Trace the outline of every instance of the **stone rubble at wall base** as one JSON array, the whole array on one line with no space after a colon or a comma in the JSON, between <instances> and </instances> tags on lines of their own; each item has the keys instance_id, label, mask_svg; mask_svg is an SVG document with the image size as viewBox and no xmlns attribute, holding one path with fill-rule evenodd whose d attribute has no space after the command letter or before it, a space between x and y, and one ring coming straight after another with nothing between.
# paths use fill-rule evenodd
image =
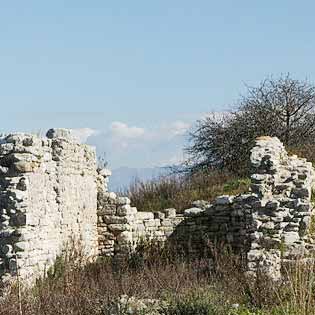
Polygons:
<instances>
[{"instance_id":1,"label":"stone rubble at wall base","mask_svg":"<svg viewBox=\"0 0 315 315\"><path fill-rule=\"evenodd\" d=\"M111 173L105 169L98 169L95 151L91 146L81 144L74 138L68 129L50 129L45 138L26 134L12 134L0 139L0 276L3 281L14 279L18 274L23 281L33 281L44 274L58 256L62 254L67 244L74 239L79 242L86 259L93 259L97 256L113 256L119 259L128 255L142 239L156 240L162 243L171 241L197 255L205 242L229 244L236 252L246 256L249 274L255 274L258 268L262 269L274 279L280 278L281 261L289 261L300 256L309 256L314 248L314 242L311 235L312 213L311 193L314 180L314 171L311 163L295 156L288 156L282 143L276 138L264 137L258 138L251 154L252 175L250 192L236 196L219 196L212 204L202 201L195 202L181 214L177 214L175 209L162 209L158 212L138 212L127 197L119 197L108 191L107 185Z\"/></svg>"}]
</instances>

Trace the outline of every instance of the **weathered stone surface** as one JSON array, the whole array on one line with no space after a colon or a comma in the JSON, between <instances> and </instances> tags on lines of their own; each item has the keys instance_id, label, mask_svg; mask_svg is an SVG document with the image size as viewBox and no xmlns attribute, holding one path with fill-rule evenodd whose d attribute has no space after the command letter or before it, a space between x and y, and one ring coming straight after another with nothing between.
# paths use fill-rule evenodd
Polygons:
<instances>
[{"instance_id":1,"label":"weathered stone surface","mask_svg":"<svg viewBox=\"0 0 315 315\"><path fill-rule=\"evenodd\" d=\"M233 196L225 195L224 196L220 196L216 198L214 203L217 205L228 205L232 203L233 201Z\"/></svg>"},{"instance_id":2,"label":"weathered stone surface","mask_svg":"<svg viewBox=\"0 0 315 315\"><path fill-rule=\"evenodd\" d=\"M62 253L63 248L72 242L80 242L84 254L88 257L96 257L98 250L97 237L97 188L96 155L94 149L84 145L80 145L70 137L70 131L62 130L49 132L49 136L53 141L33 135L23 134L13 134L0 139L0 165L5 164L5 166L1 166L0 179L8 184L0 187L0 214L2 222L0 224L1 254L3 273L14 277L18 268L22 280L33 281L39 276L43 276L56 257ZM18 254L18 266L14 258Z\"/></svg>"},{"instance_id":3,"label":"weathered stone surface","mask_svg":"<svg viewBox=\"0 0 315 315\"><path fill-rule=\"evenodd\" d=\"M203 200L198 200L193 202L191 203L193 204L191 204L193 208L199 208L204 210L208 208L211 204L210 202Z\"/></svg>"},{"instance_id":4,"label":"weathered stone surface","mask_svg":"<svg viewBox=\"0 0 315 315\"><path fill-rule=\"evenodd\" d=\"M53 128L51 129L49 129L46 134L47 138L52 139L56 138L67 139L73 141L75 138L72 133L70 129L58 128L57 129Z\"/></svg>"},{"instance_id":5,"label":"weathered stone surface","mask_svg":"<svg viewBox=\"0 0 315 315\"><path fill-rule=\"evenodd\" d=\"M164 209L163 211L165 214L167 218L172 218L176 217L176 209L172 208L168 209Z\"/></svg>"},{"instance_id":6,"label":"weathered stone surface","mask_svg":"<svg viewBox=\"0 0 315 315\"><path fill-rule=\"evenodd\" d=\"M193 203L194 207L185 210L183 214L177 214L175 209L161 209L157 212L138 212L136 208L131 206L129 199L108 191L108 182L111 171L99 169L96 164L95 151L87 145L81 145L72 137L71 132L63 129L55 129L48 132L48 139L26 134L15 134L0 138L0 277L15 276L19 267L22 279L31 273L33 279L44 272L71 239L80 239L87 257L92 257L98 254L102 256L115 256L119 259L129 254L141 240L154 240L160 242L173 242L191 253L198 253L205 242L229 244L236 252L247 253L248 271L254 273L260 268L264 270L274 279L278 279L280 274L281 248L283 257L288 259L307 250L315 250L315 245L308 233L310 229L312 219L311 188L314 181L314 171L312 165L303 159L288 156L281 142L276 138L264 137L257 139L256 146L252 149L251 162L253 171L251 191L237 196L218 196L212 204L200 200Z\"/></svg>"},{"instance_id":7,"label":"weathered stone surface","mask_svg":"<svg viewBox=\"0 0 315 315\"><path fill-rule=\"evenodd\" d=\"M199 208L194 207L196 208L191 208L184 210L185 217L186 216L194 216L199 215L204 212L204 210Z\"/></svg>"},{"instance_id":8,"label":"weathered stone surface","mask_svg":"<svg viewBox=\"0 0 315 315\"><path fill-rule=\"evenodd\" d=\"M153 221L154 217L154 213L152 212L137 212L136 216L137 220L148 220L152 219Z\"/></svg>"}]
</instances>

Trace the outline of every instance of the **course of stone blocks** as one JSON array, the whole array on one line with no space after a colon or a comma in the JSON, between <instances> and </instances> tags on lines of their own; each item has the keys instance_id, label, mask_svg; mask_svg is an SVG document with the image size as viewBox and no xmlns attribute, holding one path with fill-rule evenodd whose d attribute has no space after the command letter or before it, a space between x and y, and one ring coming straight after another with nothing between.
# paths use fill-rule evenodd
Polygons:
<instances>
[{"instance_id":1,"label":"course of stone blocks","mask_svg":"<svg viewBox=\"0 0 315 315\"><path fill-rule=\"evenodd\" d=\"M156 213L146 212L138 212L136 208L132 207L128 198L117 197L113 194L108 193L98 209L98 213L100 248L100 255L126 255L130 249L134 248L142 237L150 239L154 238L163 242L170 240L191 251L197 255L205 243L228 245L236 251L246 257L249 273L255 273L258 268L268 273L271 277L276 279L280 277L281 262L310 254L314 247L310 231L312 226L311 217L313 210L311 199L311 192L314 179L314 171L311 163L296 156L289 157L282 143L276 138L262 137L257 139L256 144L252 151L251 158L252 169L251 188L248 193L235 196L219 196L211 205L204 202L195 202L193 208L186 209L183 214L176 214L176 209L167 209Z\"/></svg>"},{"instance_id":2,"label":"course of stone blocks","mask_svg":"<svg viewBox=\"0 0 315 315\"><path fill-rule=\"evenodd\" d=\"M97 205L96 158L94 149L88 146L79 144L71 135L69 130L50 130L47 134L47 138L40 138L34 135L22 134L12 134L0 139L0 274L4 280L9 280L11 276L19 276L23 281L32 280L36 277L42 276L53 263L56 258L69 243L73 241L80 243L86 256L95 256L97 252L97 222L96 209Z\"/></svg>"},{"instance_id":3,"label":"course of stone blocks","mask_svg":"<svg viewBox=\"0 0 315 315\"><path fill-rule=\"evenodd\" d=\"M205 243L229 245L234 251L246 258L249 273L254 274L258 269L262 269L275 279L279 279L281 263L312 254L314 248L312 234L313 225L312 220L313 209L311 199L314 171L312 165L304 159L288 155L282 143L276 138L264 137L258 138L251 154L252 175L250 192L236 196L220 196L211 204L201 201L194 202L191 208L178 215L175 209L162 209L158 212L140 212L130 204L130 200L108 191L107 184L111 173L107 170L98 168L94 149L89 146L81 144L65 129L51 129L44 138L26 134L12 134L0 139L0 277L3 282L18 278L26 282L44 276L48 269L73 241L80 245L85 258L94 259L98 256L124 257L134 250L140 241L153 239L162 243L172 242L196 255L202 250Z\"/></svg>"}]
</instances>

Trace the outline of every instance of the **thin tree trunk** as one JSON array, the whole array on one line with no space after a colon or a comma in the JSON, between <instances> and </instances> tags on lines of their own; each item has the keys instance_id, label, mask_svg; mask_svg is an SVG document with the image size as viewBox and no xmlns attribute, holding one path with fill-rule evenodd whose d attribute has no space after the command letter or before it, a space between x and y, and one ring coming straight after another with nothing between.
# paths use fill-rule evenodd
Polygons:
<instances>
[{"instance_id":1,"label":"thin tree trunk","mask_svg":"<svg viewBox=\"0 0 315 315\"><path fill-rule=\"evenodd\" d=\"M290 113L288 109L286 111L286 127L285 140L285 144L288 145L289 145L290 137Z\"/></svg>"}]
</instances>

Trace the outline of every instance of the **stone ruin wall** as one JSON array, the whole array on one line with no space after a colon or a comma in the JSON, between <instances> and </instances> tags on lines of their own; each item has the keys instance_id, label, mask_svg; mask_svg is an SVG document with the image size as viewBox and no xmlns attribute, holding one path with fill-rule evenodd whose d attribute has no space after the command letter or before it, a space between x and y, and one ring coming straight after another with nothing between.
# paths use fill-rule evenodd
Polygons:
<instances>
[{"instance_id":1,"label":"stone ruin wall","mask_svg":"<svg viewBox=\"0 0 315 315\"><path fill-rule=\"evenodd\" d=\"M311 218L313 207L311 200L312 187L314 180L314 170L311 163L302 158L288 155L283 145L277 138L263 137L257 139L256 144L252 151L251 158L252 171L250 192L236 196L219 196L211 205L204 202L195 202L192 208L185 210L183 214L176 214L176 209L167 209L156 213L148 212L138 212L136 208L132 207L128 198L117 197L115 194L104 191L99 199L98 216L100 255L110 255L114 256L125 255L143 238L154 239L161 241L172 240L183 247L196 253L200 250L205 242L210 242L214 244L229 244L236 252L245 254L249 272L255 273L257 268L261 268L273 278L279 278L281 262L289 261L296 258L309 255L314 249L313 240L309 232L312 227ZM109 173L104 177L108 180Z\"/></svg>"},{"instance_id":2,"label":"stone ruin wall","mask_svg":"<svg viewBox=\"0 0 315 315\"><path fill-rule=\"evenodd\" d=\"M68 130L50 130L47 134L47 138L40 138L34 135L20 134L13 134L1 139L0 148L0 274L5 281L18 274L21 279L27 281L43 275L66 246L70 246L71 241L79 243L87 257L97 255L97 218L96 214L97 200L97 188L96 155L94 149L85 145L81 145L72 138Z\"/></svg>"},{"instance_id":3,"label":"stone ruin wall","mask_svg":"<svg viewBox=\"0 0 315 315\"><path fill-rule=\"evenodd\" d=\"M68 130L58 129L48 131L46 138L23 134L12 134L0 140L0 276L4 281L17 275L26 280L42 276L71 241L76 240L80 243L87 258L102 256L124 257L132 251L142 239L154 239L161 242L171 241L197 254L205 242L228 244L237 252L245 255L249 272L256 272L258 268L263 268L275 279L279 278L281 261L288 261L297 257L310 254L314 247L314 242L309 232L312 228L311 217L313 210L311 199L311 192L314 179L314 171L311 163L295 156L288 156L282 144L277 138L263 137L257 139L256 146L252 149L251 162L253 171L251 188L248 193L235 196L220 196L211 204L200 201L194 202L191 208L178 215L175 209L164 209L158 212L138 212L127 197L119 197L107 189L110 173L107 169L97 169L95 150L88 146L80 144L73 138Z\"/></svg>"}]
</instances>

